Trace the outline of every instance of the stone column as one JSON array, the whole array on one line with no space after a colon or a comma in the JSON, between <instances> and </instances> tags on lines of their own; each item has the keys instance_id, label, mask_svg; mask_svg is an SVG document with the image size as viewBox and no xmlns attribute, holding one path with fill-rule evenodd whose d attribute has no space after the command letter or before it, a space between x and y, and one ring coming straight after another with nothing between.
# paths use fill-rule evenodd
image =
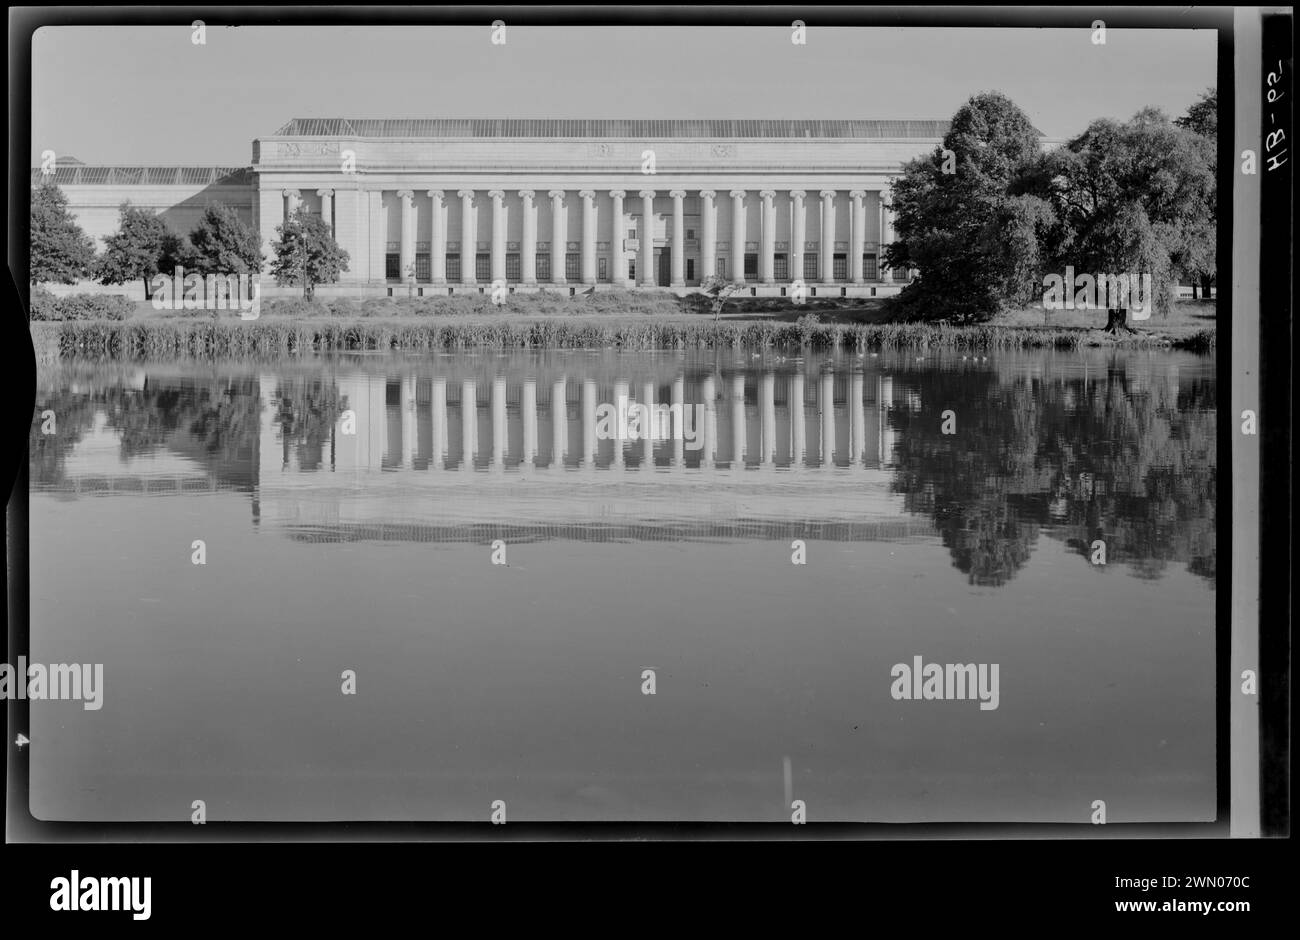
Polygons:
<instances>
[{"instance_id":1,"label":"stone column","mask_svg":"<svg viewBox=\"0 0 1300 940\"><path fill-rule=\"evenodd\" d=\"M864 202L865 192L861 190L854 190L849 193L852 200L850 248L849 261L849 272L852 283L859 284L863 283L864 279L862 259L865 241L865 226L866 218Z\"/></svg>"},{"instance_id":2,"label":"stone column","mask_svg":"<svg viewBox=\"0 0 1300 940\"><path fill-rule=\"evenodd\" d=\"M731 394L731 425L732 437L731 470L743 470L745 465L746 438L745 391L745 375L743 371L733 372Z\"/></svg>"},{"instance_id":3,"label":"stone column","mask_svg":"<svg viewBox=\"0 0 1300 940\"><path fill-rule=\"evenodd\" d=\"M335 230L333 216L333 201L334 189L323 188L316 191L321 200L321 216L332 236Z\"/></svg>"},{"instance_id":4,"label":"stone column","mask_svg":"<svg viewBox=\"0 0 1300 940\"><path fill-rule=\"evenodd\" d=\"M787 394L789 411L791 418L790 445L790 468L794 470L801 469L804 462L806 437L804 391L806 376L801 372L789 377Z\"/></svg>"},{"instance_id":5,"label":"stone column","mask_svg":"<svg viewBox=\"0 0 1300 940\"><path fill-rule=\"evenodd\" d=\"M401 203L401 216L399 269L400 281L405 284L414 281L414 194L412 190L404 190L397 193Z\"/></svg>"},{"instance_id":6,"label":"stone column","mask_svg":"<svg viewBox=\"0 0 1300 940\"><path fill-rule=\"evenodd\" d=\"M583 201L582 210L582 239L581 270L583 284L594 285L597 281L596 246L596 220L595 192L591 190L583 190L579 194Z\"/></svg>"},{"instance_id":7,"label":"stone column","mask_svg":"<svg viewBox=\"0 0 1300 940\"><path fill-rule=\"evenodd\" d=\"M563 190L550 190L548 194L552 201L551 274L551 283L558 285L566 284L565 262L566 244L566 225Z\"/></svg>"},{"instance_id":8,"label":"stone column","mask_svg":"<svg viewBox=\"0 0 1300 940\"><path fill-rule=\"evenodd\" d=\"M684 199L686 194L684 190L673 190L669 192L673 200L673 220L670 269L672 286L681 287L685 285L685 260L684 253L685 249L684 228Z\"/></svg>"},{"instance_id":9,"label":"stone column","mask_svg":"<svg viewBox=\"0 0 1300 940\"><path fill-rule=\"evenodd\" d=\"M739 285L745 283L744 265L745 247L745 214L744 203L745 191L737 189L729 192L733 200L732 213L732 282Z\"/></svg>"},{"instance_id":10,"label":"stone column","mask_svg":"<svg viewBox=\"0 0 1300 940\"><path fill-rule=\"evenodd\" d=\"M714 213L714 205L715 191L703 189L700 193L701 203L701 235L700 248L701 270L700 277L701 281L716 274L716 223Z\"/></svg>"},{"instance_id":11,"label":"stone column","mask_svg":"<svg viewBox=\"0 0 1300 940\"><path fill-rule=\"evenodd\" d=\"M627 276L627 261L625 251L626 224L623 201L626 194L624 190L612 190L610 193L612 201L612 231L610 244L612 253L612 283L621 286L626 286Z\"/></svg>"},{"instance_id":12,"label":"stone column","mask_svg":"<svg viewBox=\"0 0 1300 940\"><path fill-rule=\"evenodd\" d=\"M489 196L492 200L492 224L490 266L490 274L493 284L506 281L505 251L506 243L506 216L503 190L494 190L489 192Z\"/></svg>"},{"instance_id":13,"label":"stone column","mask_svg":"<svg viewBox=\"0 0 1300 940\"><path fill-rule=\"evenodd\" d=\"M431 234L431 282L440 285L446 283L446 237L447 215L443 190L428 190L431 199L432 211Z\"/></svg>"},{"instance_id":14,"label":"stone column","mask_svg":"<svg viewBox=\"0 0 1300 940\"><path fill-rule=\"evenodd\" d=\"M550 466L559 469L563 469L565 455L567 451L567 430L568 426L567 403L567 385L565 379L562 377L555 380L552 387L550 404L552 423L551 443L552 442Z\"/></svg>"},{"instance_id":15,"label":"stone column","mask_svg":"<svg viewBox=\"0 0 1300 940\"><path fill-rule=\"evenodd\" d=\"M653 202L656 192L652 190L642 190L639 194L643 201L642 222L638 233L640 237L639 270L639 282L642 287L654 287L657 282L657 275L654 269L654 215Z\"/></svg>"},{"instance_id":16,"label":"stone column","mask_svg":"<svg viewBox=\"0 0 1300 940\"><path fill-rule=\"evenodd\" d=\"M760 421L761 434L760 463L769 467L774 464L776 448L775 372L767 370L761 378L759 385Z\"/></svg>"},{"instance_id":17,"label":"stone column","mask_svg":"<svg viewBox=\"0 0 1300 940\"><path fill-rule=\"evenodd\" d=\"M804 259L806 236L806 212L804 202L806 194L804 190L791 190L790 195L792 200L791 213L791 243L790 266L791 280L801 280L804 276Z\"/></svg>"},{"instance_id":18,"label":"stone column","mask_svg":"<svg viewBox=\"0 0 1300 940\"><path fill-rule=\"evenodd\" d=\"M880 241L880 254L878 258L878 273L880 280L887 280L887 269L883 261L883 250L888 243L893 241L893 223L892 210L888 205L892 192L888 189L882 189L879 194L881 213L880 228L881 232Z\"/></svg>"},{"instance_id":19,"label":"stone column","mask_svg":"<svg viewBox=\"0 0 1300 940\"><path fill-rule=\"evenodd\" d=\"M300 192L295 189L283 189L282 194L284 202L284 217L287 221L299 207L300 203Z\"/></svg>"},{"instance_id":20,"label":"stone column","mask_svg":"<svg viewBox=\"0 0 1300 940\"><path fill-rule=\"evenodd\" d=\"M833 401L834 387L834 376L831 371L821 372L818 399L818 405L821 429L820 462L823 467L832 466L834 462L835 442L835 426Z\"/></svg>"},{"instance_id":21,"label":"stone column","mask_svg":"<svg viewBox=\"0 0 1300 940\"><path fill-rule=\"evenodd\" d=\"M460 258L461 262L461 283L467 285L476 284L476 252L473 199L475 191L467 189L458 190L462 203Z\"/></svg>"},{"instance_id":22,"label":"stone column","mask_svg":"<svg viewBox=\"0 0 1300 940\"><path fill-rule=\"evenodd\" d=\"M538 424L536 379L527 377L523 383L521 393L521 409L523 440L522 468L530 468L535 465L538 452Z\"/></svg>"},{"instance_id":23,"label":"stone column","mask_svg":"<svg viewBox=\"0 0 1300 940\"><path fill-rule=\"evenodd\" d=\"M431 456L429 468L439 470L443 469L448 450L446 378L440 376L432 379L431 396Z\"/></svg>"},{"instance_id":24,"label":"stone column","mask_svg":"<svg viewBox=\"0 0 1300 940\"><path fill-rule=\"evenodd\" d=\"M823 283L833 283L834 225L834 207L833 202L835 195L835 190L822 190L820 194L822 201L821 236L819 246L819 281Z\"/></svg>"},{"instance_id":25,"label":"stone column","mask_svg":"<svg viewBox=\"0 0 1300 940\"><path fill-rule=\"evenodd\" d=\"M268 265L274 260L274 253L271 246L279 237L276 232L277 227L282 226L285 221L284 211L285 205L285 198L282 191L272 190L259 190L257 207L260 247ZM364 258L361 264L351 264L354 278L363 269ZM354 221L353 229L357 228Z\"/></svg>"},{"instance_id":26,"label":"stone column","mask_svg":"<svg viewBox=\"0 0 1300 940\"><path fill-rule=\"evenodd\" d=\"M775 191L765 190L760 193L762 200L760 246L760 279L765 284L775 284L774 263L775 237L775 214L774 203Z\"/></svg>"},{"instance_id":27,"label":"stone column","mask_svg":"<svg viewBox=\"0 0 1300 940\"><path fill-rule=\"evenodd\" d=\"M506 455L507 443L507 416L506 401L507 383L504 376L498 376L493 379L491 395L492 457L493 468L497 470L503 469Z\"/></svg>"},{"instance_id":28,"label":"stone column","mask_svg":"<svg viewBox=\"0 0 1300 940\"><path fill-rule=\"evenodd\" d=\"M521 246L521 278L523 285L536 285L537 216L534 202L535 194L534 190L521 190L519 194L522 201L522 224L523 232Z\"/></svg>"},{"instance_id":29,"label":"stone column","mask_svg":"<svg viewBox=\"0 0 1300 940\"><path fill-rule=\"evenodd\" d=\"M403 469L412 469L417 450L416 433L416 377L412 374L401 376L399 390L399 402L402 440L401 445L401 465Z\"/></svg>"}]
</instances>

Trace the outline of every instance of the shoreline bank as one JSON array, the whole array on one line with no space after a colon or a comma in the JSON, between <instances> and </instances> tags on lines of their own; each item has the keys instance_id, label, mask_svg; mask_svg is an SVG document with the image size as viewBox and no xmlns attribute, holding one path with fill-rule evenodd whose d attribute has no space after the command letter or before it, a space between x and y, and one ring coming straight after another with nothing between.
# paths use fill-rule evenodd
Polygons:
<instances>
[{"instance_id":1,"label":"shoreline bank","mask_svg":"<svg viewBox=\"0 0 1300 940\"><path fill-rule=\"evenodd\" d=\"M513 316L461 318L315 318L265 317L257 320L165 318L118 321L48 321L29 324L39 363L64 358L138 358L161 357L202 358L288 356L345 350L412 350L552 348L570 349L615 347L634 350L799 347L863 350L946 348L968 350L1107 347L1213 351L1216 332L1210 327L1180 336L1147 330L1115 337L1099 329L989 324L958 326L917 323L857 323L736 319L589 318L574 316L551 319Z\"/></svg>"}]
</instances>

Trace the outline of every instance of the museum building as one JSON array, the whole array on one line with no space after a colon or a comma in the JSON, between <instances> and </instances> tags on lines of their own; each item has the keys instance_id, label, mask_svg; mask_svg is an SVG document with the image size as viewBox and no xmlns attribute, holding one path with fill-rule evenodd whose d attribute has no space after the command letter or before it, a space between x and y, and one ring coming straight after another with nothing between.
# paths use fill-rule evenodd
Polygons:
<instances>
[{"instance_id":1,"label":"museum building","mask_svg":"<svg viewBox=\"0 0 1300 940\"><path fill-rule=\"evenodd\" d=\"M948 126L946 121L896 120L295 119L253 143L251 167L99 167L63 160L52 173L83 228L99 242L116 231L120 203L155 209L177 233L189 233L208 203L224 202L259 232L265 256L287 214L300 209L322 216L350 260L337 285L317 288L318 294L435 294L481 292L503 282L513 291L630 288L688 291L713 272L759 296L780 296L801 279L815 295L882 296L898 292L911 272L886 269L880 250L893 239L889 189L907 161L935 150Z\"/></svg>"}]
</instances>

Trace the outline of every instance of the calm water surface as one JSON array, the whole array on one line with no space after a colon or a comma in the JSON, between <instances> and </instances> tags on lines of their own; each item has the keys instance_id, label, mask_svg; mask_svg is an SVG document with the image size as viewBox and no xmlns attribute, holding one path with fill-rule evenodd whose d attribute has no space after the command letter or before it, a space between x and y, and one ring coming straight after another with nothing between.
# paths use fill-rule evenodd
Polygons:
<instances>
[{"instance_id":1,"label":"calm water surface","mask_svg":"<svg viewBox=\"0 0 1300 940\"><path fill-rule=\"evenodd\" d=\"M1189 354L1099 351L988 355L545 352L346 356L267 363L58 364L41 372L31 439L31 661L104 663L104 708L40 701L31 705L32 812L52 820L186 820L200 798L212 820L483 820L499 798L513 820L788 820L791 798L805 800L809 821L1088 821L1092 800L1105 799L1110 822L1213 819L1215 803L1215 360ZM892 665L924 662L999 664L999 704L892 699ZM683 407L688 439L641 439L603 418L621 402ZM57 413L57 434L39 433L44 410ZM191 564L193 540L206 542L207 565ZM356 670L357 695L340 693L346 669ZM643 670L655 670L656 695L642 695ZM507 565L492 565L493 541L504 541ZM1095 540L1106 542L1106 565L1090 562ZM791 564L796 539L805 543L806 565Z\"/></svg>"}]
</instances>

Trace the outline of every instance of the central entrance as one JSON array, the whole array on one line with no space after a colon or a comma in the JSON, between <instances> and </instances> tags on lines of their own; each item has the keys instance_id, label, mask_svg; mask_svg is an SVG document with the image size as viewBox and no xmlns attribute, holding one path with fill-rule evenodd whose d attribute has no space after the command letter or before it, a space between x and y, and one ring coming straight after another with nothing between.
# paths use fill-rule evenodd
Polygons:
<instances>
[{"instance_id":1,"label":"central entrance","mask_svg":"<svg viewBox=\"0 0 1300 940\"><path fill-rule=\"evenodd\" d=\"M656 262L655 268L656 274L656 286L668 286L671 282L671 252L669 248L655 248Z\"/></svg>"}]
</instances>

